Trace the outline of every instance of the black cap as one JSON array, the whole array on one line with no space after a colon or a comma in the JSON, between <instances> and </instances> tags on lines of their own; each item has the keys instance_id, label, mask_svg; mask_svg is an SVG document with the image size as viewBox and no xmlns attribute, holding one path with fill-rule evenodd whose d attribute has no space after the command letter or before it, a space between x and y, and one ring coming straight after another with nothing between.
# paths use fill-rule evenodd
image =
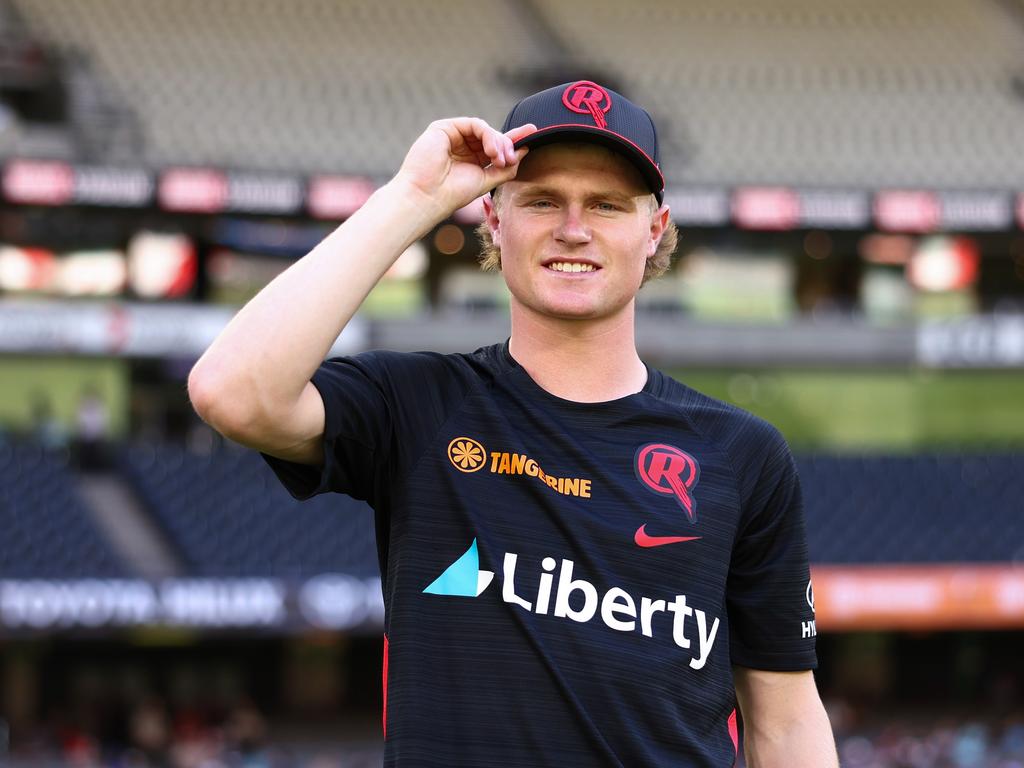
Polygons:
<instances>
[{"instance_id":1,"label":"black cap","mask_svg":"<svg viewBox=\"0 0 1024 768\"><path fill-rule=\"evenodd\" d=\"M502 130L506 132L518 126L530 123L537 125L537 130L516 142L515 147L528 146L532 148L559 141L574 140L598 143L622 154L636 166L659 202L663 202L665 183L660 169L656 129L649 113L616 92L589 81L576 81L544 90L527 97L514 106L506 118Z\"/></svg>"}]
</instances>

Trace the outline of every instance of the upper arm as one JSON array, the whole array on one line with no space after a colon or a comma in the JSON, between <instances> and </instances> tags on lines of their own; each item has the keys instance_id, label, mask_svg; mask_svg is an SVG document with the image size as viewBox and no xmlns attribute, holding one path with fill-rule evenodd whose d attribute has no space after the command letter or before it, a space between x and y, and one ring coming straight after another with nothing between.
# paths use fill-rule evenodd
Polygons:
<instances>
[{"instance_id":1,"label":"upper arm","mask_svg":"<svg viewBox=\"0 0 1024 768\"><path fill-rule=\"evenodd\" d=\"M295 404L291 407L234 431L225 433L227 437L246 446L275 457L300 464L322 467L325 459L323 441L326 422L325 406L320 392L312 382L307 382Z\"/></svg>"},{"instance_id":2,"label":"upper arm","mask_svg":"<svg viewBox=\"0 0 1024 768\"><path fill-rule=\"evenodd\" d=\"M449 414L449 407L461 397L462 389L450 374L442 356L368 352L353 357L328 359L315 372L296 403L285 409L263 409L239 441L259 451L295 498L308 498L319 493L340 492L369 502L374 508L387 501L405 471L428 444Z\"/></svg>"},{"instance_id":3,"label":"upper arm","mask_svg":"<svg viewBox=\"0 0 1024 768\"><path fill-rule=\"evenodd\" d=\"M323 440L326 422L325 407L321 393L311 382L307 382L292 411L276 421L268 429L264 445L251 446L262 452L288 461L320 467L324 465L324 444Z\"/></svg>"}]
</instances>

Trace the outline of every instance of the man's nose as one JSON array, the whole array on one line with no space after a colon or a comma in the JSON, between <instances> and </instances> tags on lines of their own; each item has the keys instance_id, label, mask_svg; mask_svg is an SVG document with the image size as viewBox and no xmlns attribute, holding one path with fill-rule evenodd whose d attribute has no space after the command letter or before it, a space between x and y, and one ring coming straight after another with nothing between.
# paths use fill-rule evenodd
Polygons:
<instances>
[{"instance_id":1,"label":"man's nose","mask_svg":"<svg viewBox=\"0 0 1024 768\"><path fill-rule=\"evenodd\" d=\"M570 205L565 210L561 220L555 232L556 239L570 245L584 244L590 241L591 237L590 229L586 223L582 207Z\"/></svg>"}]
</instances>

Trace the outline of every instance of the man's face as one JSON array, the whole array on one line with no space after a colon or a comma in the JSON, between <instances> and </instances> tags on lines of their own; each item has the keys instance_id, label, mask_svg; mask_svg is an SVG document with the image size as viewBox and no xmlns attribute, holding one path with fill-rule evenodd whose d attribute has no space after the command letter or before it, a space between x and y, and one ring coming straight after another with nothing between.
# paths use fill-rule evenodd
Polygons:
<instances>
[{"instance_id":1,"label":"man's face","mask_svg":"<svg viewBox=\"0 0 1024 768\"><path fill-rule=\"evenodd\" d=\"M611 316L628 308L641 284L646 262L655 250L667 220L667 209L655 210L654 199L636 169L623 156L594 144L557 143L530 150L515 179L502 185L496 208L488 207L488 220L495 243L500 247L502 270L515 304L538 314L561 319L595 319Z\"/></svg>"}]
</instances>

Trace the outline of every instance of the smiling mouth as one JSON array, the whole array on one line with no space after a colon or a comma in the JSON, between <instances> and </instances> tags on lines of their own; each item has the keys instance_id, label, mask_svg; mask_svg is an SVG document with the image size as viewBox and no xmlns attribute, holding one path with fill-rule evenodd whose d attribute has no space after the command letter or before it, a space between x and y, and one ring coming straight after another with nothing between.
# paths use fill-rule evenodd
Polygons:
<instances>
[{"instance_id":1,"label":"smiling mouth","mask_svg":"<svg viewBox=\"0 0 1024 768\"><path fill-rule=\"evenodd\" d=\"M599 268L591 264L575 262L553 262L546 265L546 268L554 271L566 273L580 273L597 271Z\"/></svg>"}]
</instances>

